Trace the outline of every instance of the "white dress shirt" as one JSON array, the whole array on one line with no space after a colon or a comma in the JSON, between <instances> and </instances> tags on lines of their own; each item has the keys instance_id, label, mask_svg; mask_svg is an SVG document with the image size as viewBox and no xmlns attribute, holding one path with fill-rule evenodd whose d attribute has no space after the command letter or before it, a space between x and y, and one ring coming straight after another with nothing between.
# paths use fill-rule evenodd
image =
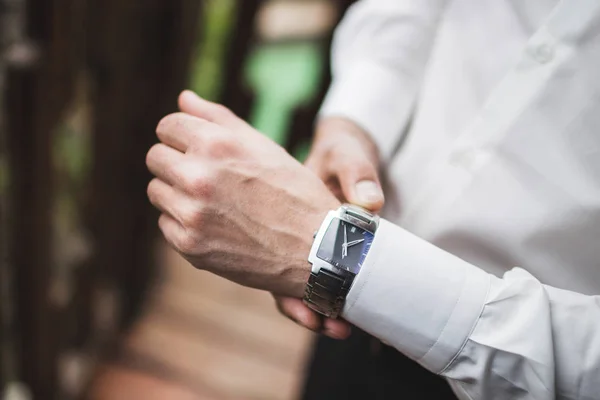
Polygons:
<instances>
[{"instance_id":1,"label":"white dress shirt","mask_svg":"<svg viewBox=\"0 0 600 400\"><path fill-rule=\"evenodd\" d=\"M344 311L345 318L391 345L431 371L446 376L460 399L600 399L600 130L600 0L362 0L351 8L336 33L333 52L333 82L321 111L321 116L346 116L370 132L384 158L388 181L384 219L363 267L350 291Z\"/></svg>"}]
</instances>

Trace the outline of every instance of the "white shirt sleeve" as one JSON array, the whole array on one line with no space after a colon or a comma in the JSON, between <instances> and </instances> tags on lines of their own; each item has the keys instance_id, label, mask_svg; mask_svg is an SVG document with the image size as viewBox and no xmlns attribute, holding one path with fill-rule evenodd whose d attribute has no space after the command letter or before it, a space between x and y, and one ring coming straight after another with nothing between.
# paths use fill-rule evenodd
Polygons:
<instances>
[{"instance_id":1,"label":"white shirt sleeve","mask_svg":"<svg viewBox=\"0 0 600 400\"><path fill-rule=\"evenodd\" d=\"M467 399L600 399L600 296L588 296L543 285L524 269L516 268L506 273L501 280L382 219L378 232L362 269L349 294L343 315L346 319L393 346L431 371L447 377L458 394Z\"/></svg>"},{"instance_id":2,"label":"white shirt sleeve","mask_svg":"<svg viewBox=\"0 0 600 400\"><path fill-rule=\"evenodd\" d=\"M446 0L362 0L353 5L348 11L335 33L332 51L332 70L333 80L320 112L320 116L339 116L348 118L372 135L384 161L389 158L409 119L435 34L436 28Z\"/></svg>"}]
</instances>

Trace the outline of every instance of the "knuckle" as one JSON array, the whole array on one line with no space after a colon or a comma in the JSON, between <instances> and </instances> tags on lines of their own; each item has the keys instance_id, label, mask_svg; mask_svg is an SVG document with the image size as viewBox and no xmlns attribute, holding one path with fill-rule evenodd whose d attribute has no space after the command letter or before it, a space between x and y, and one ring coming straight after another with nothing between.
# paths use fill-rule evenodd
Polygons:
<instances>
[{"instance_id":1,"label":"knuckle","mask_svg":"<svg viewBox=\"0 0 600 400\"><path fill-rule=\"evenodd\" d=\"M205 199L209 199L213 195L215 188L215 184L212 178L206 174L200 173L196 173L189 177L188 187L190 191L195 197L199 197Z\"/></svg>"},{"instance_id":2,"label":"knuckle","mask_svg":"<svg viewBox=\"0 0 600 400\"><path fill-rule=\"evenodd\" d=\"M171 237L169 236L169 232L167 228L167 222L165 214L161 214L158 220L158 226L164 237L170 244L173 244L172 241Z\"/></svg>"},{"instance_id":3,"label":"knuckle","mask_svg":"<svg viewBox=\"0 0 600 400\"><path fill-rule=\"evenodd\" d=\"M186 166L184 171L177 171L175 174L179 176L182 188L196 198L208 199L212 196L216 187L214 179L200 168L200 166L196 164Z\"/></svg>"},{"instance_id":4,"label":"knuckle","mask_svg":"<svg viewBox=\"0 0 600 400\"><path fill-rule=\"evenodd\" d=\"M189 188L191 192L194 196L206 199L211 197L214 191L215 186L213 181L208 175L197 173L189 178Z\"/></svg>"},{"instance_id":5,"label":"knuckle","mask_svg":"<svg viewBox=\"0 0 600 400\"><path fill-rule=\"evenodd\" d=\"M235 153L236 147L234 141L225 134L225 132L215 132L215 134L210 135L206 137L204 145L209 156L215 158L223 158L231 156Z\"/></svg>"},{"instance_id":6,"label":"knuckle","mask_svg":"<svg viewBox=\"0 0 600 400\"><path fill-rule=\"evenodd\" d=\"M157 156L157 154L159 150L159 143L156 143L149 149L146 155L146 165L148 166L152 164L153 160L155 160Z\"/></svg>"},{"instance_id":7,"label":"knuckle","mask_svg":"<svg viewBox=\"0 0 600 400\"><path fill-rule=\"evenodd\" d=\"M162 118L159 122L156 128L156 132L159 139L165 136L167 132L177 131L196 121L197 119L187 114L181 112L177 112L168 115Z\"/></svg>"},{"instance_id":8,"label":"knuckle","mask_svg":"<svg viewBox=\"0 0 600 400\"><path fill-rule=\"evenodd\" d=\"M156 129L157 133L163 132L171 127L175 124L176 124L179 119L180 115L180 113L171 113L173 114L169 114L161 119L158 124Z\"/></svg>"},{"instance_id":9,"label":"knuckle","mask_svg":"<svg viewBox=\"0 0 600 400\"><path fill-rule=\"evenodd\" d=\"M194 253L196 248L198 244L198 241L196 237L188 232L186 232L178 237L175 241L174 245L179 251L185 254L189 254Z\"/></svg>"},{"instance_id":10,"label":"knuckle","mask_svg":"<svg viewBox=\"0 0 600 400\"><path fill-rule=\"evenodd\" d=\"M157 178L153 179L148 183L146 192L149 199L152 204L156 204L156 179Z\"/></svg>"},{"instance_id":11,"label":"knuckle","mask_svg":"<svg viewBox=\"0 0 600 400\"><path fill-rule=\"evenodd\" d=\"M201 206L195 205L190 205L184 209L179 211L179 218L183 226L196 232L201 232L204 219L203 210Z\"/></svg>"}]
</instances>

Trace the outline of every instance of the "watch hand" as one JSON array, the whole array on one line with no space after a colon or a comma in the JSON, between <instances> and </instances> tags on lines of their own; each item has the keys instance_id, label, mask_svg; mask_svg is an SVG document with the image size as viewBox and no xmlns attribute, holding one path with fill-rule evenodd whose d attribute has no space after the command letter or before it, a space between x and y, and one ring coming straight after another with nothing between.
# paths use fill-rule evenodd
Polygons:
<instances>
[{"instance_id":1,"label":"watch hand","mask_svg":"<svg viewBox=\"0 0 600 400\"><path fill-rule=\"evenodd\" d=\"M347 228L345 224L344 225L344 242L342 245L342 258L344 258L347 254L347 249L348 245L347 238Z\"/></svg>"},{"instance_id":2,"label":"watch hand","mask_svg":"<svg viewBox=\"0 0 600 400\"><path fill-rule=\"evenodd\" d=\"M360 243L364 241L366 239L358 239L360 240L356 240L346 243L346 250L347 248Z\"/></svg>"}]
</instances>

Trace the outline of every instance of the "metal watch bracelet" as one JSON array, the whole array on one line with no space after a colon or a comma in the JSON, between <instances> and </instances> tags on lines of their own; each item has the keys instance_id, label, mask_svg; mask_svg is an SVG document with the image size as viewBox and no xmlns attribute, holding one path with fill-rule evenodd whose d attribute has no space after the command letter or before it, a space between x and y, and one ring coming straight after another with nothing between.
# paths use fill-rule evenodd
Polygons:
<instances>
[{"instance_id":1,"label":"metal watch bracelet","mask_svg":"<svg viewBox=\"0 0 600 400\"><path fill-rule=\"evenodd\" d=\"M349 271L329 265L317 259L315 255L320 243L320 238L317 232L309 260L313 265L304 293L304 303L312 309L330 318L337 318L342 310L348 293L356 275ZM318 232L325 231L333 218L338 218L373 232L378 228L379 217L362 208L344 203L338 210L330 212L322 224Z\"/></svg>"}]
</instances>

